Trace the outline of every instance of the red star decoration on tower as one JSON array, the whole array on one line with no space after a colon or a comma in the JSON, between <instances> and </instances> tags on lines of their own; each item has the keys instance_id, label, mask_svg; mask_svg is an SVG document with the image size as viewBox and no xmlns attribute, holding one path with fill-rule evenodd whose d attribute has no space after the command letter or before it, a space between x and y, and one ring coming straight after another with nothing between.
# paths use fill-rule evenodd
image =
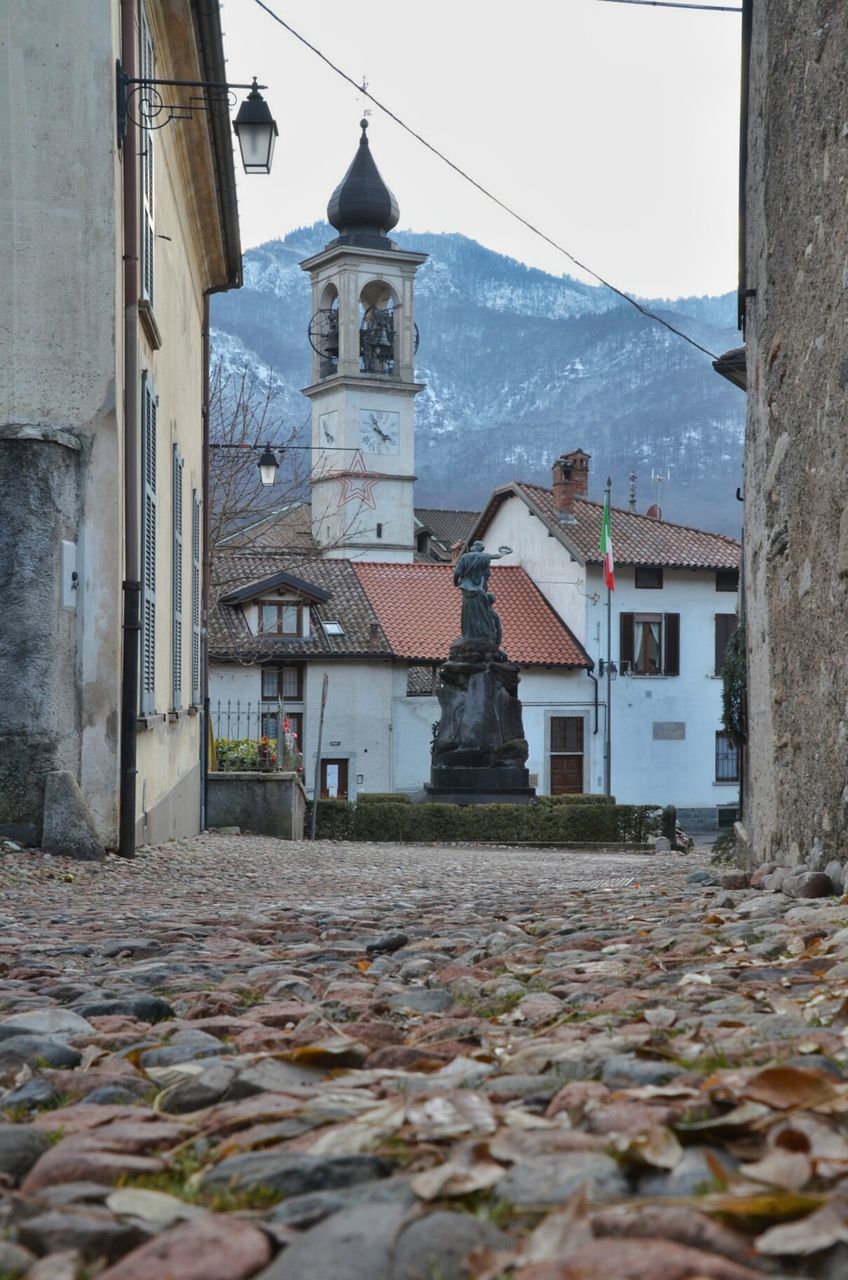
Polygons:
<instances>
[{"instance_id":1,"label":"red star decoration on tower","mask_svg":"<svg viewBox=\"0 0 848 1280\"><path fill-rule=\"evenodd\" d=\"M354 451L352 460L347 468L331 473L341 479L341 489L337 503L337 510L352 500L357 500L372 509L377 509L372 489L379 480L370 477L360 449Z\"/></svg>"}]
</instances>

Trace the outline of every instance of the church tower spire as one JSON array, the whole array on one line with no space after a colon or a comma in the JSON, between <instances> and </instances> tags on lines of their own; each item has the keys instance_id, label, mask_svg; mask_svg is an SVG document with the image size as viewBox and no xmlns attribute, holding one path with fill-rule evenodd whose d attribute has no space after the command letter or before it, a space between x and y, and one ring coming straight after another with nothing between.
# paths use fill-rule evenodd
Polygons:
<instances>
[{"instance_id":1,"label":"church tower spire","mask_svg":"<svg viewBox=\"0 0 848 1280\"><path fill-rule=\"evenodd\" d=\"M331 195L326 216L338 234L320 253L299 264L311 277L313 303L308 336L313 349L312 380L304 392L312 402L312 531L317 543L328 556L390 561L412 561L414 549L414 398L424 387L415 381L414 362L417 340L414 312L414 276L428 255L403 250L387 236L399 220L399 204L381 176L370 150L365 119L357 151L349 168Z\"/></svg>"}]
</instances>

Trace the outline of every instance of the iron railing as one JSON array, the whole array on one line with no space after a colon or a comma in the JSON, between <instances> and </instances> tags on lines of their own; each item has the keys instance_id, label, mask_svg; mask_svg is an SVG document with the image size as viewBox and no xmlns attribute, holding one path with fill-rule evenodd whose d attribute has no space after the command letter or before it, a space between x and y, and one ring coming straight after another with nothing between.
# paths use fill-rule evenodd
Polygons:
<instances>
[{"instance_id":1,"label":"iron railing","mask_svg":"<svg viewBox=\"0 0 848 1280\"><path fill-rule=\"evenodd\" d=\"M212 739L210 766L215 771L267 772L271 771L302 772L302 757L300 749L300 731L301 718L288 715L282 703L274 702L245 702L227 699L210 705Z\"/></svg>"}]
</instances>

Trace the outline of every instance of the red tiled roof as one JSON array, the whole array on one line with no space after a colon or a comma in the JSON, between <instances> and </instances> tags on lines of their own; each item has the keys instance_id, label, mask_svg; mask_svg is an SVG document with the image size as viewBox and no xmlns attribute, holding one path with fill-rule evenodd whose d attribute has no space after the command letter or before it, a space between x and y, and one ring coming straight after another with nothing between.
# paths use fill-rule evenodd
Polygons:
<instances>
[{"instance_id":1,"label":"red tiled roof","mask_svg":"<svg viewBox=\"0 0 848 1280\"><path fill-rule=\"evenodd\" d=\"M395 656L415 660L445 660L450 646L460 635L461 596L453 584L453 569L451 565L354 562L353 568ZM491 570L490 587L497 597L496 609L502 621L504 649L512 661L523 664L581 667L591 665L588 655L559 616L555 613L524 570L517 566L493 566Z\"/></svg>"},{"instance_id":2,"label":"red tiled roof","mask_svg":"<svg viewBox=\"0 0 848 1280\"><path fill-rule=\"evenodd\" d=\"M614 507L610 516L615 564L652 565L683 569L735 569L739 567L741 550L739 543L731 537L653 518ZM586 563L601 563L600 530L603 505L580 498L575 499L576 523L564 525L559 520L550 489L522 482L515 482L494 499L478 526L477 537L494 514L497 497L517 493L537 509L550 527L561 533L563 539L576 548Z\"/></svg>"}]
</instances>

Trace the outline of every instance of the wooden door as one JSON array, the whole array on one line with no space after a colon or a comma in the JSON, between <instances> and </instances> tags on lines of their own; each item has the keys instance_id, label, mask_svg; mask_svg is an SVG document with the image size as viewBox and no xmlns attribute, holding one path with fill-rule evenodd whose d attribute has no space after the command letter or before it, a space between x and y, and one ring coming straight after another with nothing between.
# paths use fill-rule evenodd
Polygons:
<instances>
[{"instance_id":1,"label":"wooden door","mask_svg":"<svg viewBox=\"0 0 848 1280\"><path fill-rule=\"evenodd\" d=\"M558 716L551 718L550 727L551 736L550 749L550 784L551 794L580 794L583 790L584 758L584 717Z\"/></svg>"},{"instance_id":2,"label":"wooden door","mask_svg":"<svg viewBox=\"0 0 848 1280\"><path fill-rule=\"evenodd\" d=\"M335 798L348 799L348 761L344 759L332 759L322 758L320 773L320 795L322 799Z\"/></svg>"}]
</instances>

